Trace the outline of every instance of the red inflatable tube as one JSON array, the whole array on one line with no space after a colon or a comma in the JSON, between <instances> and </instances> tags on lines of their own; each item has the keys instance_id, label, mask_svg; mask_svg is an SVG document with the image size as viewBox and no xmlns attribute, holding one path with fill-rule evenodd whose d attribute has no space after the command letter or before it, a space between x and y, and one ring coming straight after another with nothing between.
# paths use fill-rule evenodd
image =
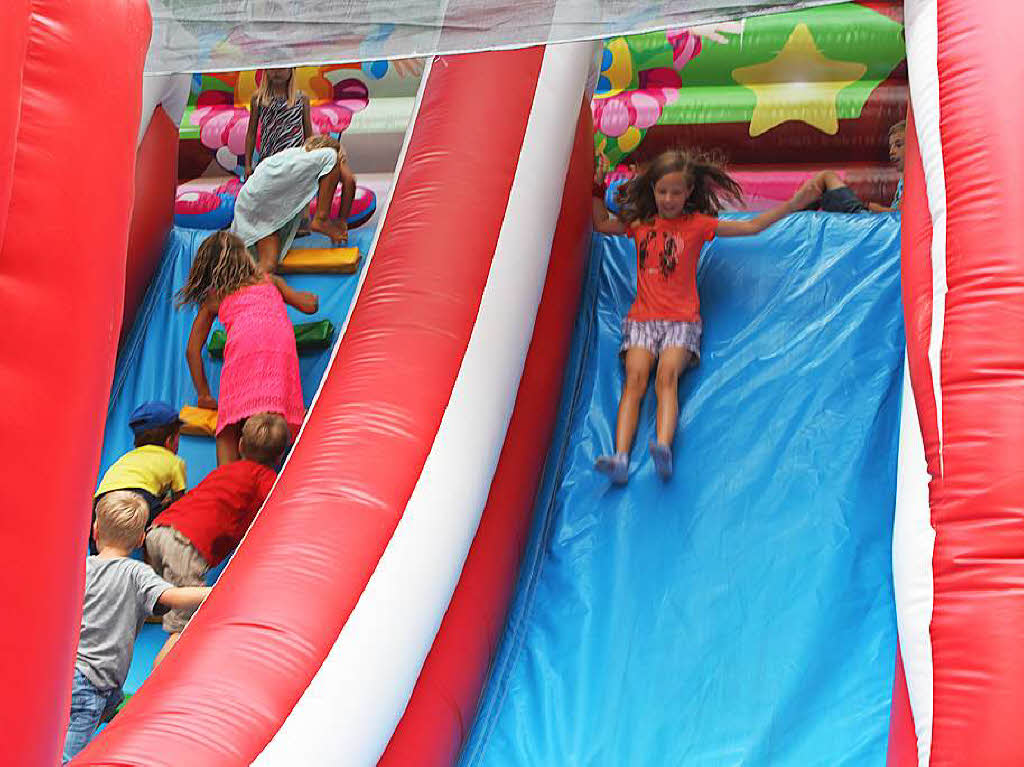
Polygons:
<instances>
[{"instance_id":1,"label":"red inflatable tube","mask_svg":"<svg viewBox=\"0 0 1024 767\"><path fill-rule=\"evenodd\" d=\"M454 764L473 719L480 694L500 638L530 526L535 495L556 418L562 382L578 302L589 241L591 208L589 191L593 172L593 133L589 105L584 105L579 119L543 296L507 436L479 527L456 590L403 717L379 764L383 767L447 767Z\"/></svg>"},{"instance_id":2,"label":"red inflatable tube","mask_svg":"<svg viewBox=\"0 0 1024 767\"><path fill-rule=\"evenodd\" d=\"M3 705L0 751L6 767L38 767L59 763L68 714L72 668L80 621L89 500L96 476L119 327L137 131L141 108L142 69L151 22L146 0L110 0L102 14L91 4L61 0L10 0L2 6L0 30L0 288L4 310L4 331L0 336L0 365L4 372L4 422L0 434L2 512L0 538L6 542L0 596L7 618L0 636L0 676L11 692ZM86 194L66 180L95 179L103 186L96 193Z\"/></svg>"},{"instance_id":3,"label":"red inflatable tube","mask_svg":"<svg viewBox=\"0 0 1024 767\"><path fill-rule=\"evenodd\" d=\"M542 48L484 55L443 57L432 69L388 211L352 316L301 436L273 492L229 567L177 646L118 717L74 762L81 765L249 765L276 733L328 653L376 567L415 486L443 414L474 323L509 194L543 55ZM479 82L505 82L502 89L480 89Z\"/></svg>"},{"instance_id":4,"label":"red inflatable tube","mask_svg":"<svg viewBox=\"0 0 1024 767\"><path fill-rule=\"evenodd\" d=\"M1024 599L1024 319L1024 229L1017 213L1024 209L1024 189L1015 181L1024 165L1019 126L1024 123L1024 101L1019 96L1024 70L1018 39L1007 31L1024 25L1024 7L1015 0L976 2L944 0L938 4L939 108L948 217L946 224L946 295L941 367L940 476L932 485L932 520L937 533L934 555L935 598L931 630L935 671L932 765L1024 765L1024 739L1019 736L1024 713Z\"/></svg>"},{"instance_id":5,"label":"red inflatable tube","mask_svg":"<svg viewBox=\"0 0 1024 767\"><path fill-rule=\"evenodd\" d=\"M916 127L925 161L908 155L907 198L904 209L903 280L909 363L931 480L930 505L935 537L931 566L930 658L911 658L907 642L902 645L919 739L920 762L932 765L1024 765L1024 742L1018 734L1024 711L1024 600L1024 427L1024 231L1015 214L1024 204L1024 193L1014 181L1024 162L1018 127L1024 119L1024 100L1018 97L1024 68L1012 30L1024 22L1024 7L1013 0L944 0L940 3L907 2L908 38ZM912 675L919 666L932 675L915 701ZM908 758L894 757L892 764L911 764Z\"/></svg>"},{"instance_id":6,"label":"red inflatable tube","mask_svg":"<svg viewBox=\"0 0 1024 767\"><path fill-rule=\"evenodd\" d=\"M161 107L157 107L137 150L134 204L128 243L123 317L121 339L132 326L136 312L162 256L167 235L172 225L177 173L178 127Z\"/></svg>"},{"instance_id":7,"label":"red inflatable tube","mask_svg":"<svg viewBox=\"0 0 1024 767\"><path fill-rule=\"evenodd\" d=\"M931 319L931 261L930 256L932 228L925 192L925 180L912 109L908 115L905 151L905 188L902 204L901 239L901 277L908 358L926 361ZM903 656L897 647L896 671L891 708L887 764L891 767L918 766L918 752ZM926 407L931 400L932 382L927 363L910 365L911 380L918 414L926 445L931 444L930 455L936 455L937 438L934 407ZM921 290L927 284L928 290Z\"/></svg>"}]
</instances>

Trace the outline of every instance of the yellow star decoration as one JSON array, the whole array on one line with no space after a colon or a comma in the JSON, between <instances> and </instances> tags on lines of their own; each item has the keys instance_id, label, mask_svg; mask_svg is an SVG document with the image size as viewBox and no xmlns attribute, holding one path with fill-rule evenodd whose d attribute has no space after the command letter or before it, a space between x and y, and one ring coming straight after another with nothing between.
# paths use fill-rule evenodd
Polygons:
<instances>
[{"instance_id":1,"label":"yellow star decoration","mask_svg":"<svg viewBox=\"0 0 1024 767\"><path fill-rule=\"evenodd\" d=\"M837 99L839 92L860 79L868 69L864 63L837 61L826 58L817 47L808 26L802 22L795 29L778 55L770 61L733 70L732 76L737 82L754 91L756 102L749 129L749 136L756 137L785 122L792 120L802 121L830 135L838 133Z\"/></svg>"}]
</instances>

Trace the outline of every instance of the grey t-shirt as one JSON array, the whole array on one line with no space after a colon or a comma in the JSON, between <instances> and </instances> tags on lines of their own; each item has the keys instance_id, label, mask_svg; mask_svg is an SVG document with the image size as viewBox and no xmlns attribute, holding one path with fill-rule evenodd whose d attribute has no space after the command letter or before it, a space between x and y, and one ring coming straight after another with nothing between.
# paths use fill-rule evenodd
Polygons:
<instances>
[{"instance_id":1,"label":"grey t-shirt","mask_svg":"<svg viewBox=\"0 0 1024 767\"><path fill-rule=\"evenodd\" d=\"M147 564L134 559L123 557L108 559L90 555L86 560L85 590L81 628L75 666L99 689L108 690L121 687L127 676L133 653L135 639L147 616L155 611L160 594L173 586L157 575Z\"/></svg>"}]
</instances>

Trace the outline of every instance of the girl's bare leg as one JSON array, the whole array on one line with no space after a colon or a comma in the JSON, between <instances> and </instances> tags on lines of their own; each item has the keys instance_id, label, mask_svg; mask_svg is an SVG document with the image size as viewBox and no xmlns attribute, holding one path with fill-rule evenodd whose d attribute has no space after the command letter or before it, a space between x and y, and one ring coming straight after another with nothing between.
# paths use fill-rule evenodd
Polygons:
<instances>
[{"instance_id":1,"label":"girl's bare leg","mask_svg":"<svg viewBox=\"0 0 1024 767\"><path fill-rule=\"evenodd\" d=\"M336 163L334 168L319 179L316 212L310 223L310 230L319 232L329 237L334 245L347 241L347 233L338 227L330 218L330 214L334 195L341 177L340 165Z\"/></svg>"},{"instance_id":2,"label":"girl's bare leg","mask_svg":"<svg viewBox=\"0 0 1024 767\"><path fill-rule=\"evenodd\" d=\"M647 388L650 372L655 359L654 355L645 349L635 347L627 350L624 358L625 370L623 388L618 411L616 433L616 452L629 454L635 435L640 407Z\"/></svg>"},{"instance_id":3,"label":"girl's bare leg","mask_svg":"<svg viewBox=\"0 0 1024 767\"><path fill-rule=\"evenodd\" d=\"M237 461L241 458L238 447L241 431L241 423L235 423L227 426L217 434L216 441L216 447L217 465L222 466Z\"/></svg>"},{"instance_id":4,"label":"girl's bare leg","mask_svg":"<svg viewBox=\"0 0 1024 767\"><path fill-rule=\"evenodd\" d=\"M629 454L636 430L640 407L646 390L651 368L655 359L653 354L643 348L632 348L627 350L624 358L625 374L622 393L617 416L615 454L598 457L595 463L596 469L607 476L616 484L623 484L628 480Z\"/></svg>"},{"instance_id":5,"label":"girl's bare leg","mask_svg":"<svg viewBox=\"0 0 1024 767\"><path fill-rule=\"evenodd\" d=\"M682 373L688 368L692 354L689 350L678 347L664 349L660 356L655 381L655 390L657 401L656 424L656 442L650 443L650 449L657 473L664 479L668 479L672 473L672 453L671 448L677 426L679 410L678 393L678 381Z\"/></svg>"},{"instance_id":6,"label":"girl's bare leg","mask_svg":"<svg viewBox=\"0 0 1024 767\"><path fill-rule=\"evenodd\" d=\"M655 389L657 400L656 430L657 442L662 445L671 446L677 426L679 409L678 394L678 381L683 372L688 368L692 354L689 350L676 347L664 350L660 356L656 374Z\"/></svg>"},{"instance_id":7,"label":"girl's bare leg","mask_svg":"<svg viewBox=\"0 0 1024 767\"><path fill-rule=\"evenodd\" d=\"M279 234L276 232L257 241L256 246L258 266L265 274L275 274L280 256L281 241Z\"/></svg>"}]
</instances>

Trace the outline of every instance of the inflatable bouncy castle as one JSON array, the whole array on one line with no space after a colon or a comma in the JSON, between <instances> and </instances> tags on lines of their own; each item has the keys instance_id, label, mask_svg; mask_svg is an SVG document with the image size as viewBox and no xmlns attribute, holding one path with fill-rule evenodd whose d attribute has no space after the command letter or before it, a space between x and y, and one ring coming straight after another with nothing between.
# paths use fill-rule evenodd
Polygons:
<instances>
[{"instance_id":1,"label":"inflatable bouncy castle","mask_svg":"<svg viewBox=\"0 0 1024 767\"><path fill-rule=\"evenodd\" d=\"M41 0L5 4L0 42L0 272L8 319L0 354L9 408L0 437L4 476L3 676L11 688L0 745L6 765L51 765L60 762L80 618L90 499L99 473L130 445L126 415L142 400L195 403L182 353L192 316L173 302L206 230L172 225L181 183L227 184L232 116L204 147L197 99L212 88L236 117L243 73L299 62L327 70L323 106L355 91L333 89L348 77L366 85L369 105L336 124L355 162L379 140L364 118L392 59L429 56L414 96L397 93L408 123L371 217L350 235L351 273L288 274L290 284L320 294L319 320L333 323L328 347L302 353L306 421L266 503L172 653L150 674L153 625L142 628L124 706L72 765L544 765L551 764L1012 765L1024 762L1015 726L1024 702L1023 603L1017 590L1024 514L1024 246L1014 220L1021 68L1012 46L1024 9L1006 0L873 2L621 3L596 17L578 4L542 2L496 10L473 0L410 8L368 0L365 23L308 0L253 11L248 0L184 3L107 0L106 6ZM756 237L708 244L698 271L705 326L701 363L682 383L676 477L662 484L639 447L628 486L613 489L591 467L610 444L621 377L618 322L632 299L636 268L630 242L589 232L595 149L623 173L674 143L722 149L743 181L751 210L783 197L816 170L835 169L866 199L889 200L900 174L886 161L886 130L908 116L902 213L796 213ZM187 436L181 446L193 485L213 464L209 439ZM653 405L646 403L637 445L650 437ZM212 342L204 355L215 387L219 371Z\"/></svg>"}]
</instances>

